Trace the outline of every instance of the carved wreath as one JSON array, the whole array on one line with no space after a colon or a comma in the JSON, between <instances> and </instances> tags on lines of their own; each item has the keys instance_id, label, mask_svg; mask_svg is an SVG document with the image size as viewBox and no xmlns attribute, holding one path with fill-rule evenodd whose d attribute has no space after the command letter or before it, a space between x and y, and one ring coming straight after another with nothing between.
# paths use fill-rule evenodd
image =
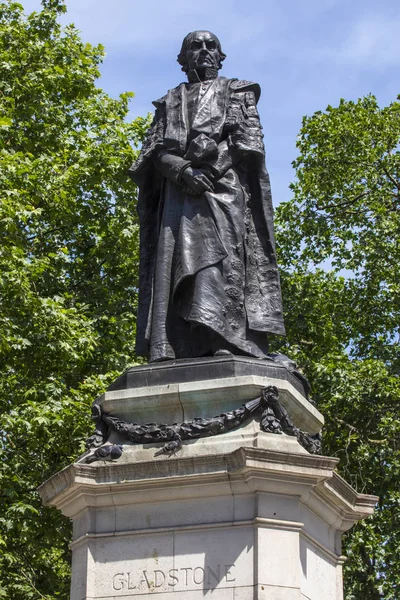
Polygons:
<instances>
[{"instance_id":1,"label":"carved wreath","mask_svg":"<svg viewBox=\"0 0 400 600\"><path fill-rule=\"evenodd\" d=\"M238 408L211 418L196 418L169 425L152 423L142 425L125 421L103 412L99 405L94 404L92 408L92 418L96 423L96 430L86 443L87 448L94 451L87 455L84 460L89 463L99 460L111 460L119 458L122 453L122 446L106 442L112 430L116 431L131 443L146 444L165 441L165 445L162 449L155 453L155 457L164 454L170 456L175 454L181 449L183 440L195 439L212 436L224 433L238 426L262 410L260 425L261 430L268 433L280 434L284 433L297 438L300 444L311 453L316 454L321 453L321 433L312 435L303 431L294 425L291 418L286 410L279 401L278 389L274 386L263 387L260 397L250 401Z\"/></svg>"}]
</instances>

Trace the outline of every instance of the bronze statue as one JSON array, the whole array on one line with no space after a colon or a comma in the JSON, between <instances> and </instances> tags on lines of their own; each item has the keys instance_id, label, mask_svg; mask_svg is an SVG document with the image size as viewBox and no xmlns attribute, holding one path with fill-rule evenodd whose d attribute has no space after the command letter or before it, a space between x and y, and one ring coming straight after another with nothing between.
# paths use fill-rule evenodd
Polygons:
<instances>
[{"instance_id":1,"label":"bronze statue","mask_svg":"<svg viewBox=\"0 0 400 600\"><path fill-rule=\"evenodd\" d=\"M189 83L182 83L155 102L155 117L138 158L128 172L139 187L138 208L141 232L139 298L137 329L137 353L155 361L232 353L263 358L268 352L267 333L284 334L280 285L275 253L272 204L269 179L266 169L262 131L256 106L260 93L259 84L217 76L225 56L217 37L209 31L195 31L185 36L178 59Z\"/></svg>"}]
</instances>

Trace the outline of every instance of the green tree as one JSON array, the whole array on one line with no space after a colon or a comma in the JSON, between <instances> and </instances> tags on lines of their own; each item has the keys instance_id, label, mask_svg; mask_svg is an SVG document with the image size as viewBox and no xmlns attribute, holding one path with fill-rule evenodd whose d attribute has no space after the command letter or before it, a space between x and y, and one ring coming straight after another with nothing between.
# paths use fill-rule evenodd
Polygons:
<instances>
[{"instance_id":1,"label":"green tree","mask_svg":"<svg viewBox=\"0 0 400 600\"><path fill-rule=\"evenodd\" d=\"M298 361L311 381L314 399L326 418L324 453L340 457L339 471L358 491L378 495L380 500L374 517L356 526L345 537L345 552L349 558L345 569L346 600L393 600L399 597L400 565L398 550L400 543L400 421L398 416L400 396L400 357L399 350L400 316L400 102L395 102L381 109L374 96L368 96L355 102L341 101L338 107L331 107L304 119L297 144L299 155L294 164L296 171L292 200L278 207L276 219L288 335L280 349Z\"/></svg>"},{"instance_id":2,"label":"green tree","mask_svg":"<svg viewBox=\"0 0 400 600\"><path fill-rule=\"evenodd\" d=\"M113 99L96 86L104 48L83 43L73 25L62 29L57 19L66 9L62 0L43 0L43 10L26 16L20 3L2 0L0 10L0 332L0 597L14 600L68 598L70 523L55 511L42 508L35 489L45 479L76 458L90 429L89 406L98 393L132 361L135 333L135 313L138 260L138 228L136 218L134 190L125 173L148 124L146 118L126 122L130 92Z\"/></svg>"}]
</instances>

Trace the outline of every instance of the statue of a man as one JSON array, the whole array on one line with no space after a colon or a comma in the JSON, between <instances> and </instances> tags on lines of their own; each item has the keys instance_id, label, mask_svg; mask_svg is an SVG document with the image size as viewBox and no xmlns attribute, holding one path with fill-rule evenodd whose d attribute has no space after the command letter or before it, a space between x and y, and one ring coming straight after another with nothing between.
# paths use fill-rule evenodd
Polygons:
<instances>
[{"instance_id":1,"label":"statue of a man","mask_svg":"<svg viewBox=\"0 0 400 600\"><path fill-rule=\"evenodd\" d=\"M259 84L217 76L225 56L217 37L209 31L195 31L185 36L178 59L189 83L182 83L155 102L156 114L137 161L132 165L129 174L139 187L138 209L141 229L139 304L137 327L137 353L155 361L232 353L263 358L268 352L267 333L284 334L280 285L275 253L272 204L269 179L265 166L263 136L256 105L260 95Z\"/></svg>"}]
</instances>

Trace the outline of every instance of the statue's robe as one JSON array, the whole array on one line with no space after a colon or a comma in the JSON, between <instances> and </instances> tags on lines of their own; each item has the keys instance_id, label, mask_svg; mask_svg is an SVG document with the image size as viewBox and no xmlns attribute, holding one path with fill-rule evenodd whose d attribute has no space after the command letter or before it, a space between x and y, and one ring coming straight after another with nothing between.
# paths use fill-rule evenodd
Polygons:
<instances>
[{"instance_id":1,"label":"statue's robe","mask_svg":"<svg viewBox=\"0 0 400 600\"><path fill-rule=\"evenodd\" d=\"M220 77L208 83L181 84L155 103L156 114L137 161L132 165L129 174L139 186L140 251L139 304L137 327L137 354L149 357L151 361L200 356L224 348L240 354L262 357L268 352L267 333L284 334L280 285L275 253L272 204L269 179L265 166L263 138L256 105L260 92L258 84ZM217 150L200 161L199 168L210 169L215 179L214 191L195 196L189 193L182 179L183 170L191 163L187 154L191 140L211 140Z\"/></svg>"}]
</instances>

